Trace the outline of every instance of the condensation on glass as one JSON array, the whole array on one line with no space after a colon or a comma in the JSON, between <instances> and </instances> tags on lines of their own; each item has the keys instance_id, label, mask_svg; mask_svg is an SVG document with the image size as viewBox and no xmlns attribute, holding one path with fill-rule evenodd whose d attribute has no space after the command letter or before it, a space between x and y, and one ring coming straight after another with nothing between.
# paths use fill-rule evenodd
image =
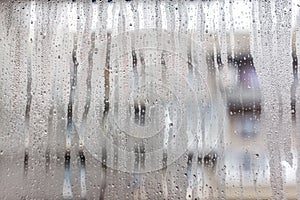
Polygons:
<instances>
[{"instance_id":1,"label":"condensation on glass","mask_svg":"<svg viewBox=\"0 0 300 200\"><path fill-rule=\"evenodd\" d=\"M199 1L100 1L96 0L90 1L21 1L15 1L1 1L0 6L0 199L7 199L233 199L300 199L299 118L298 59L300 55L300 0L264 1L223 0Z\"/></svg>"}]
</instances>

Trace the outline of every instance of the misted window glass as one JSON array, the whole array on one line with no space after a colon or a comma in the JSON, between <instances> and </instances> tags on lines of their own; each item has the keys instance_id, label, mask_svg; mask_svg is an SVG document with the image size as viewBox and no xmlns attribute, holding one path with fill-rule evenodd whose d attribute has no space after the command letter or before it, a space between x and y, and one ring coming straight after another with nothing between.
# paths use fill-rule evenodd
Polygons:
<instances>
[{"instance_id":1,"label":"misted window glass","mask_svg":"<svg viewBox=\"0 0 300 200\"><path fill-rule=\"evenodd\" d=\"M135 200L150 199L300 199L300 160L299 113L298 60L300 53L300 0L267 1L253 0L160 1L118 0L102 1L98 0L30 1L20 0L16 1L1 1L0 7L0 199L131 199Z\"/></svg>"}]
</instances>

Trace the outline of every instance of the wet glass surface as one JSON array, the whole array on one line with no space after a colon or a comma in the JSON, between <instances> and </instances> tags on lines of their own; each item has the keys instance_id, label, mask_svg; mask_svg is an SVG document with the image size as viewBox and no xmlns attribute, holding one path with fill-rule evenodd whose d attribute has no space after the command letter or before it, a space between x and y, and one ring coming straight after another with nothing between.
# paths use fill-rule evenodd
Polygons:
<instances>
[{"instance_id":1,"label":"wet glass surface","mask_svg":"<svg viewBox=\"0 0 300 200\"><path fill-rule=\"evenodd\" d=\"M300 49L300 0L266 1L251 0L219 1L82 1L69 1L0 1L0 199L194 199L300 199L299 130L299 114L298 61Z\"/></svg>"}]
</instances>

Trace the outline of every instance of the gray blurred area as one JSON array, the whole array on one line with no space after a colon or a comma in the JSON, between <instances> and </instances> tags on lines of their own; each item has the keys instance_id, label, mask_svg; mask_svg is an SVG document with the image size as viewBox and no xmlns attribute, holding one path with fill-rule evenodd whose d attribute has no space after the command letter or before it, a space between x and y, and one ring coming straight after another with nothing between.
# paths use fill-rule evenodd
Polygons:
<instances>
[{"instance_id":1,"label":"gray blurred area","mask_svg":"<svg viewBox=\"0 0 300 200\"><path fill-rule=\"evenodd\" d=\"M299 0L287 1L137 1L85 1L0 1L0 199L103 199L116 200L131 199L135 200L150 199L300 199L299 134L298 60L300 49Z\"/></svg>"}]
</instances>

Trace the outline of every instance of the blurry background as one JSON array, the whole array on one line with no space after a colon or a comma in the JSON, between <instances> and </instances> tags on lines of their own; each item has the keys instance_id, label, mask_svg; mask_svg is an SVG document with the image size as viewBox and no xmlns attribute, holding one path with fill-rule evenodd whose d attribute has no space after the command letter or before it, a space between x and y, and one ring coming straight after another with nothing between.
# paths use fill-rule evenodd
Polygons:
<instances>
[{"instance_id":1,"label":"blurry background","mask_svg":"<svg viewBox=\"0 0 300 200\"><path fill-rule=\"evenodd\" d=\"M298 60L300 49L300 0L256 1L231 0L227 1L97 1L1 1L0 6L0 167L1 199L300 199L299 136L298 110L299 106L298 69Z\"/></svg>"}]
</instances>

